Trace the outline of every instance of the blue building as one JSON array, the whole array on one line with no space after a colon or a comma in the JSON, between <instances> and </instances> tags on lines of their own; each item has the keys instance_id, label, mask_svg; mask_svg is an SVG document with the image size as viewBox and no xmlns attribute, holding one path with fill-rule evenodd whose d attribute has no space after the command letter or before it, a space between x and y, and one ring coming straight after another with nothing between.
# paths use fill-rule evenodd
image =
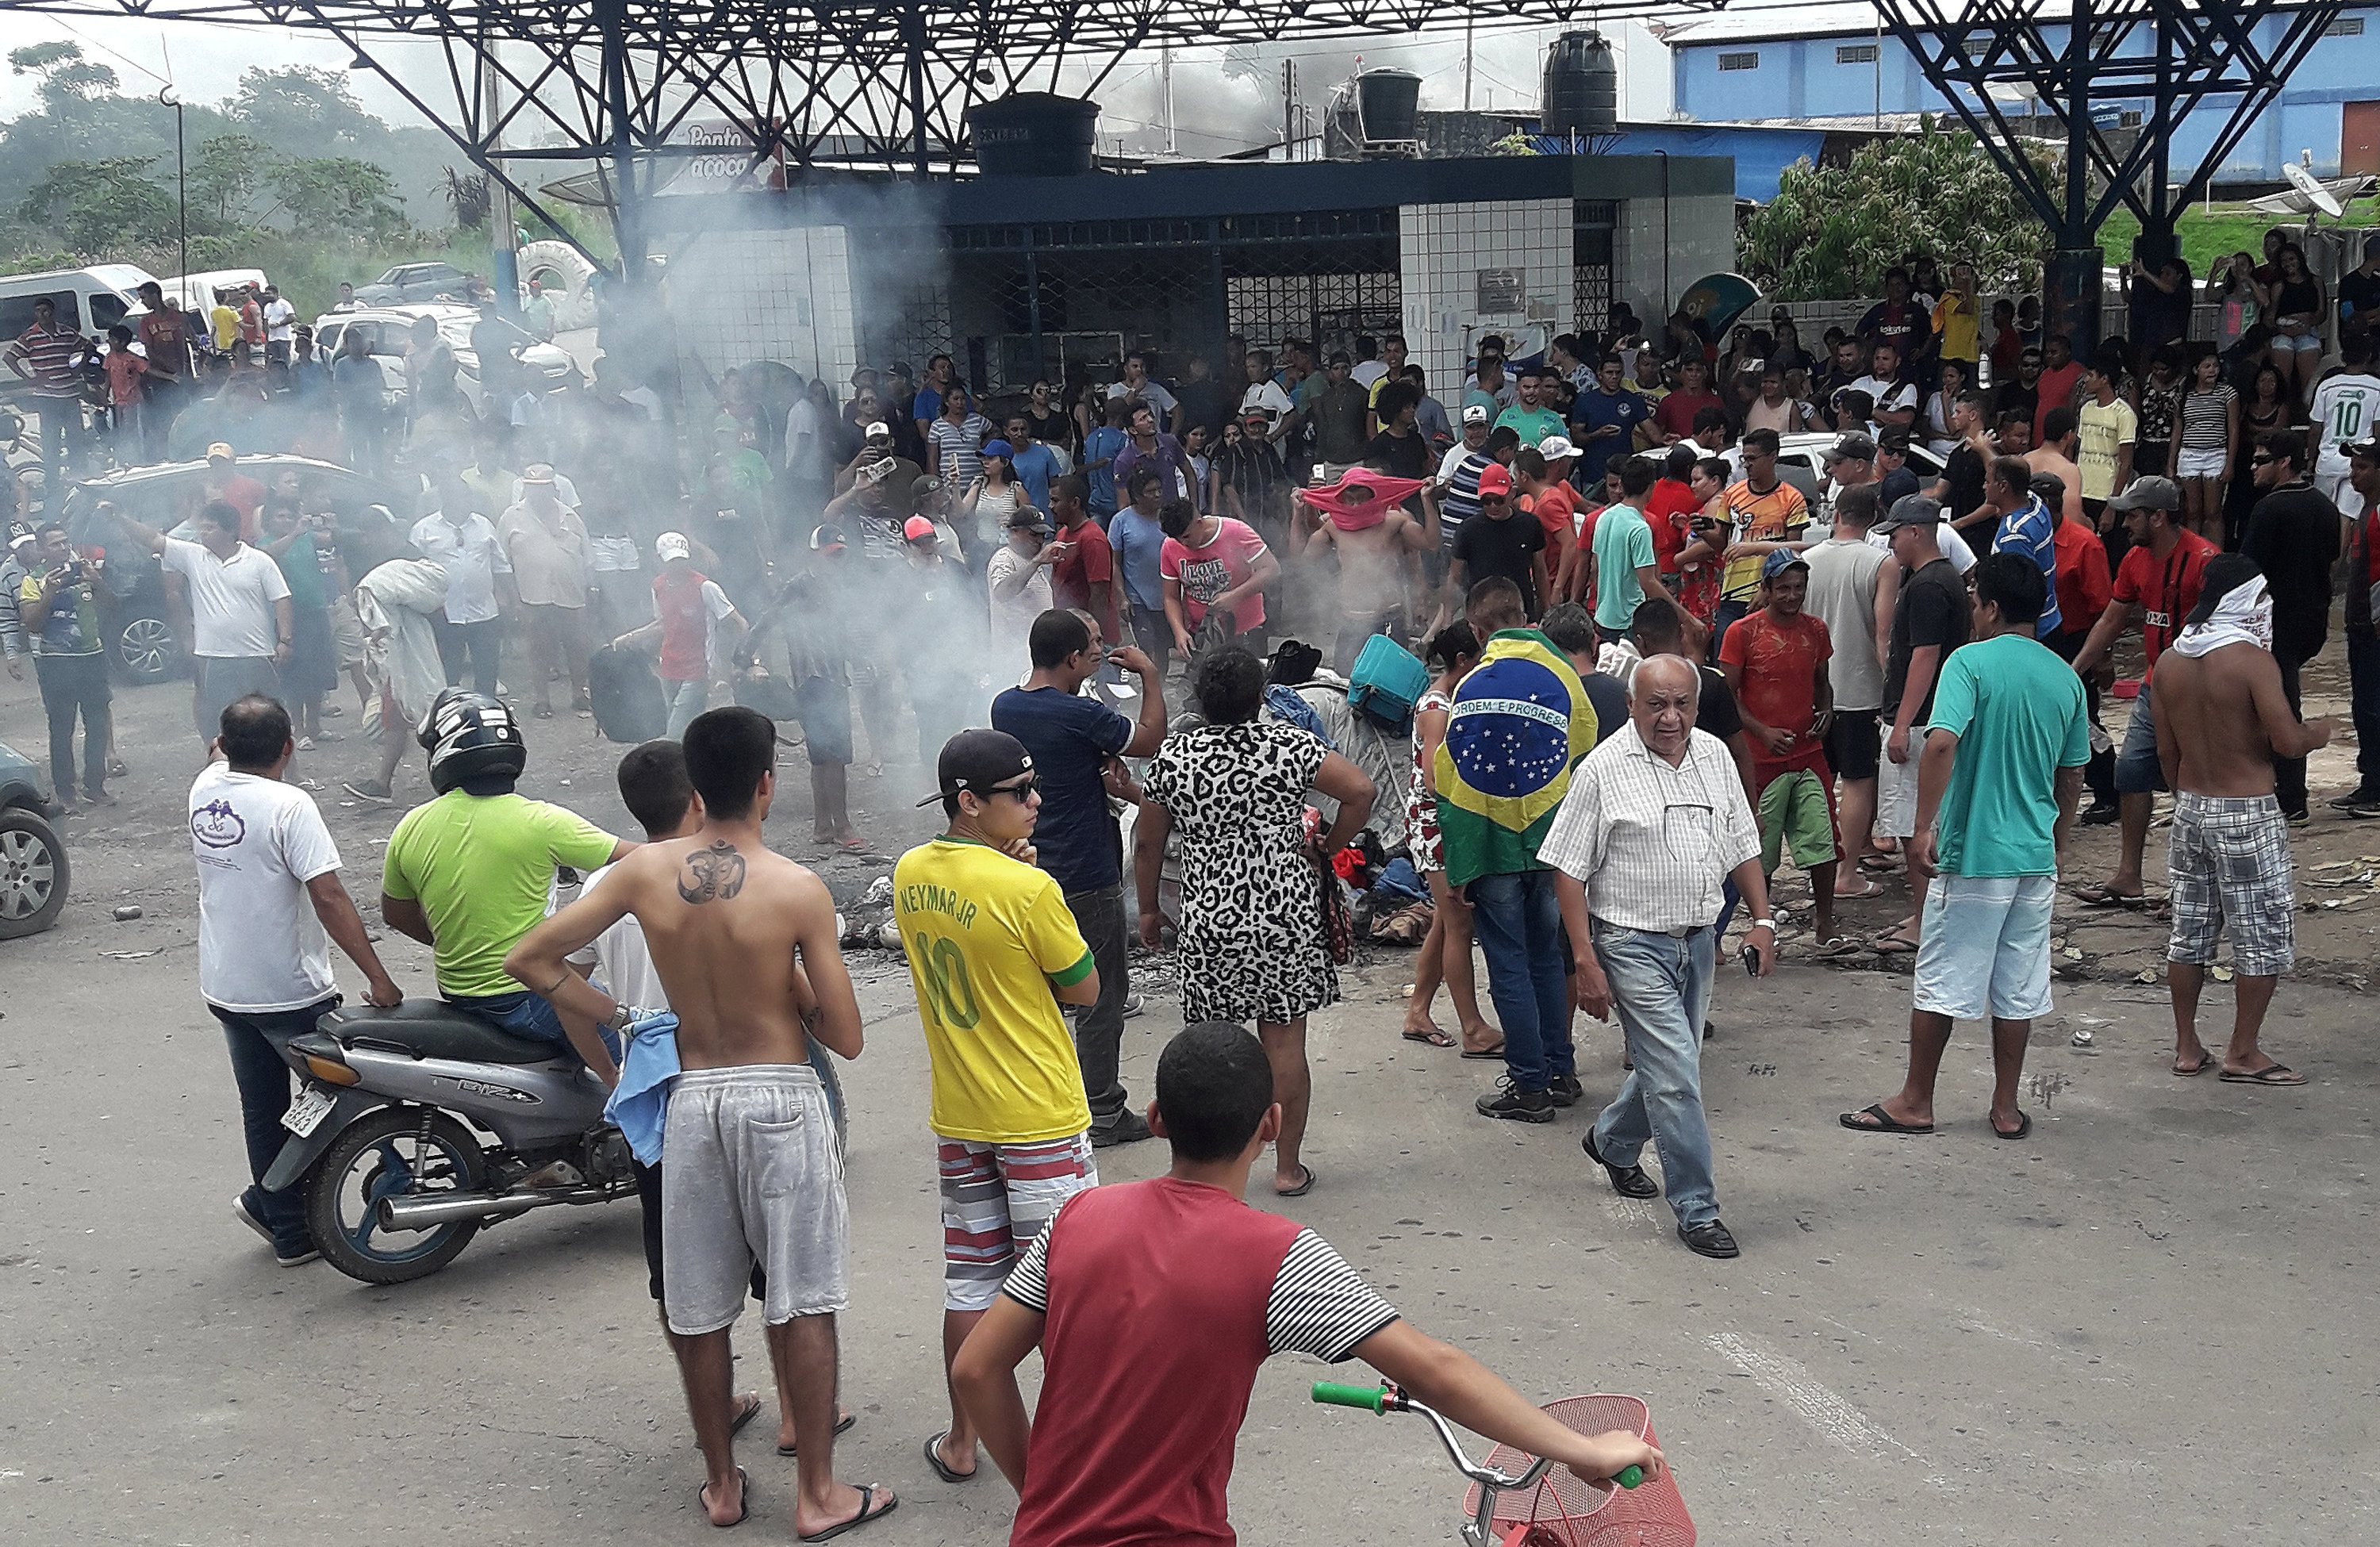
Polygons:
<instances>
[{"instance_id":1,"label":"blue building","mask_svg":"<svg viewBox=\"0 0 2380 1547\"><path fill-rule=\"evenodd\" d=\"M1864 4L1803 4L1737 9L1677 24L1663 30L1672 55L1675 117L1692 123L1848 127L1858 119L1928 113L1955 116L1948 100L1925 81L1916 61ZM2215 177L2217 186L2277 184L2283 165L2310 149L2313 172L2324 177L2380 172L2380 6L2346 10L2288 82L2277 102L2262 115ZM2174 137L2173 164L2178 181L2204 157L2220 126L2228 102L2216 98L2182 122ZM2145 103L2094 95L2093 106L2117 109L2129 128ZM2146 55L2150 35L2143 28L2127 43L2127 54ZM2051 22L2043 29L2053 47L2062 47L2066 29ZM2001 112L2021 119L2031 104L2002 101ZM2275 32L2280 24L2267 19L2260 30Z\"/></svg>"}]
</instances>

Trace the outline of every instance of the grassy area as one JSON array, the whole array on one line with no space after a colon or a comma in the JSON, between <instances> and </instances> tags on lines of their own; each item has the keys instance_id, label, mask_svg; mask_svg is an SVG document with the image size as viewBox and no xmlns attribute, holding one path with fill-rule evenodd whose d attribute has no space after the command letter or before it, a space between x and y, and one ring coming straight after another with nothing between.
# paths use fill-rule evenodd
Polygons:
<instances>
[{"instance_id":1,"label":"grassy area","mask_svg":"<svg viewBox=\"0 0 2380 1547\"><path fill-rule=\"evenodd\" d=\"M2214 260L2242 250L2261 256L2264 231L2276 225L2297 226L2302 222L2270 217L2241 204L2202 204L2186 211L2177 225L2182 254L2196 277L2204 281ZM2102 226L2101 246L2110 265L2129 263L2141 224L2129 209L2119 208ZM2350 205L2345 224L2356 226L2380 225L2380 198L2365 198Z\"/></svg>"}]
</instances>

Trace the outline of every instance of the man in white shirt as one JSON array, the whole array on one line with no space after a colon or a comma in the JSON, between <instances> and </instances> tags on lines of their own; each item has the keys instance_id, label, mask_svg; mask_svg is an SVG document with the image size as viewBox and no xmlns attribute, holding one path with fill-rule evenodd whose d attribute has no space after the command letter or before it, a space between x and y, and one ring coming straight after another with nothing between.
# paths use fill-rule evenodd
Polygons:
<instances>
[{"instance_id":1,"label":"man in white shirt","mask_svg":"<svg viewBox=\"0 0 2380 1547\"><path fill-rule=\"evenodd\" d=\"M1250 351L1245 361L1248 384L1239 405L1243 420L1251 414L1261 413L1265 420L1267 440L1278 447L1291 430L1296 408L1288 393L1272 378L1273 360L1269 351Z\"/></svg>"},{"instance_id":2,"label":"man in white shirt","mask_svg":"<svg viewBox=\"0 0 2380 1547\"><path fill-rule=\"evenodd\" d=\"M1631 721L1582 761L1537 857L1556 870L1555 891L1575 961L1578 1003L1600 1020L1616 1007L1633 1068L1582 1143L1621 1196L1647 1200L1661 1190L1637 1163L1644 1144L1657 1140L1681 1240L1700 1256L1733 1259L1741 1250L1718 1216L1699 1071L1701 1029L1710 997L1722 887L1731 878L1754 918L1747 936L1759 977L1773 970L1776 946L1761 862L1760 834L1732 757L1718 738L1694 729L1701 685L1695 665L1682 657L1658 654L1638 664L1632 688Z\"/></svg>"},{"instance_id":3,"label":"man in white shirt","mask_svg":"<svg viewBox=\"0 0 2380 1547\"><path fill-rule=\"evenodd\" d=\"M289 369L297 312L296 308L273 286L268 286L263 291L262 319L266 329L266 359L270 370L285 375Z\"/></svg>"},{"instance_id":4,"label":"man in white shirt","mask_svg":"<svg viewBox=\"0 0 2380 1547\"><path fill-rule=\"evenodd\" d=\"M1146 355L1139 351L1133 351L1125 356L1123 379L1108 384L1107 395L1110 401L1136 399L1148 405L1156 412L1160 427L1169 426L1177 437L1184 430L1184 412L1178 401L1169 390L1148 375Z\"/></svg>"},{"instance_id":5,"label":"man in white shirt","mask_svg":"<svg viewBox=\"0 0 2380 1547\"><path fill-rule=\"evenodd\" d=\"M240 1102L252 1184L234 1202L234 1215L268 1240L282 1266L298 1266L317 1257L298 1188L266 1193L260 1185L280 1152L285 1134L280 1123L290 1103L290 1070L281 1052L291 1037L310 1031L336 998L329 949L332 939L367 975L369 1004L395 1006L403 996L379 959L338 871L342 861L311 797L282 779L295 750L287 711L272 699L249 694L223 711L219 721L221 761L209 761L190 788L188 806L200 895L199 977L202 999L225 1029Z\"/></svg>"},{"instance_id":6,"label":"man in white shirt","mask_svg":"<svg viewBox=\"0 0 2380 1547\"><path fill-rule=\"evenodd\" d=\"M556 665L566 671L572 688L574 710L592 713L588 693L588 647L583 625L591 577L590 542L570 492L561 485L552 466L540 463L528 467L518 483L518 499L495 524L499 546L511 569L528 637L535 715L552 718L549 684Z\"/></svg>"},{"instance_id":7,"label":"man in white shirt","mask_svg":"<svg viewBox=\"0 0 2380 1547\"><path fill-rule=\"evenodd\" d=\"M197 674L196 726L203 743L212 743L224 709L249 693L277 699L280 691L279 668L290 659L294 637L294 610L288 585L272 556L239 541L241 516L237 506L216 500L202 506L195 523L199 542L183 541L127 518L126 524L168 572L181 576L192 617L192 654Z\"/></svg>"},{"instance_id":8,"label":"man in white shirt","mask_svg":"<svg viewBox=\"0 0 2380 1547\"><path fill-rule=\"evenodd\" d=\"M2380 420L2380 381L2371 370L2373 345L2369 336L2359 333L2342 336L2343 369L2319 384L2311 401L2309 435L2319 450L2313 471L2315 487L2351 522L2362 514L2364 501L2350 484L2350 464L2344 446L2371 437ZM2380 253L2380 238L2374 238L2371 250Z\"/></svg>"},{"instance_id":9,"label":"man in white shirt","mask_svg":"<svg viewBox=\"0 0 2380 1547\"><path fill-rule=\"evenodd\" d=\"M501 628L496 574L511 575L511 566L500 546L493 523L476 510L473 492L458 475L447 471L437 478L438 508L419 519L408 536L415 552L446 569L448 587L443 618L436 620L439 652L448 686L460 686L468 662L477 691L492 698L497 694Z\"/></svg>"},{"instance_id":10,"label":"man in white shirt","mask_svg":"<svg viewBox=\"0 0 2380 1547\"><path fill-rule=\"evenodd\" d=\"M1852 382L1849 390L1866 394L1873 399L1872 422L1875 433L1896 429L1906 430L1913 423L1918 405L1916 387L1901 380L1899 346L1888 340L1879 340L1872 354L1869 373Z\"/></svg>"}]
</instances>

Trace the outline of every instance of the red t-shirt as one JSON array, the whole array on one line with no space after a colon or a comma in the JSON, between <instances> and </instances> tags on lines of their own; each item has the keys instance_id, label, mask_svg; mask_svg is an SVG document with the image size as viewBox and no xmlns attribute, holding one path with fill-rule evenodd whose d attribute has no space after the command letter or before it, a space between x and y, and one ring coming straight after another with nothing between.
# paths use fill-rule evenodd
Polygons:
<instances>
[{"instance_id":1,"label":"red t-shirt","mask_svg":"<svg viewBox=\"0 0 2380 1547\"><path fill-rule=\"evenodd\" d=\"M1574 520L1577 503L1576 492L1567 483L1554 482L1536 495L1528 497L1524 506L1535 515L1545 533L1547 552L1551 554L1565 551L1576 542Z\"/></svg>"},{"instance_id":2,"label":"red t-shirt","mask_svg":"<svg viewBox=\"0 0 2380 1547\"><path fill-rule=\"evenodd\" d=\"M710 598L710 582L701 573L690 567L679 574L666 569L652 581L655 613L662 629L658 675L664 682L682 683L701 680L708 676L710 626L717 606Z\"/></svg>"},{"instance_id":3,"label":"red t-shirt","mask_svg":"<svg viewBox=\"0 0 2380 1547\"><path fill-rule=\"evenodd\" d=\"M1266 550L1262 538L1245 523L1228 518L1216 518L1219 532L1205 548L1191 549L1175 538L1167 537L1160 550L1160 576L1181 583L1185 622L1193 631L1202 624L1211 600L1244 582L1250 577L1257 560ZM1265 612L1262 592L1248 592L1234 607L1235 632L1245 633L1264 625Z\"/></svg>"},{"instance_id":4,"label":"red t-shirt","mask_svg":"<svg viewBox=\"0 0 2380 1547\"><path fill-rule=\"evenodd\" d=\"M2112 587L2112 601L2121 603L2140 603L2143 610L2143 642L2151 675L2156 659L2170 643L2200 598L2206 565L2220 553L2215 545L2193 532L2178 530L2176 545L2160 560L2148 546L2135 546L2126 554L2117 571Z\"/></svg>"},{"instance_id":5,"label":"red t-shirt","mask_svg":"<svg viewBox=\"0 0 2380 1547\"><path fill-rule=\"evenodd\" d=\"M1258 1368L1272 1352L1301 1352L1335 1362L1397 1317L1318 1236L1291 1220L1255 1209L1219 1188L1165 1177L1099 1188L1069 1199L1002 1287L1007 1297L1045 1317L1040 1346L1045 1366L1010 1547L1228 1547L1235 1541L1226 1508L1236 1440Z\"/></svg>"},{"instance_id":6,"label":"red t-shirt","mask_svg":"<svg viewBox=\"0 0 2380 1547\"><path fill-rule=\"evenodd\" d=\"M1793 749L1782 758L1770 759L1755 752L1755 783L1764 785L1775 774L1791 769L1819 766L1823 763L1823 739L1810 735L1815 719L1815 674L1832 655L1830 639L1823 621L1806 613L1781 623L1765 607L1743 616L1728 629L1721 642L1720 661L1740 670L1736 696L1743 715L1770 728L1791 732L1798 737Z\"/></svg>"},{"instance_id":7,"label":"red t-shirt","mask_svg":"<svg viewBox=\"0 0 2380 1547\"><path fill-rule=\"evenodd\" d=\"M1721 398L1713 392L1690 393L1681 389L1667 395L1655 408L1652 421L1664 432L1676 437L1692 435L1694 417L1704 408L1724 408Z\"/></svg>"},{"instance_id":8,"label":"red t-shirt","mask_svg":"<svg viewBox=\"0 0 2380 1547\"><path fill-rule=\"evenodd\" d=\"M2112 586L2103 540L2080 521L2059 519L2054 536L2057 597L2062 631L2085 637L2107 605Z\"/></svg>"},{"instance_id":9,"label":"red t-shirt","mask_svg":"<svg viewBox=\"0 0 2380 1547\"><path fill-rule=\"evenodd\" d=\"M1061 530L1054 541L1076 545L1075 554L1051 567L1053 603L1056 607L1083 609L1098 615L1105 644L1111 649L1126 642L1119 635L1111 547L1108 537L1096 521L1087 519L1071 530ZM1093 609L1091 585L1100 583L1109 585L1105 609Z\"/></svg>"},{"instance_id":10,"label":"red t-shirt","mask_svg":"<svg viewBox=\"0 0 2380 1547\"><path fill-rule=\"evenodd\" d=\"M1695 498L1689 484L1664 477L1657 481L1648 494L1643 513L1652 531L1658 572L1665 577L1678 574L1677 555L1689 539L1688 520L1701 510L1701 502Z\"/></svg>"},{"instance_id":11,"label":"red t-shirt","mask_svg":"<svg viewBox=\"0 0 2380 1547\"><path fill-rule=\"evenodd\" d=\"M2052 409L2070 406L2070 401L2083 374L2084 367L2080 360L2070 360L2068 366L2056 370L2045 369L2037 382L2037 406L2034 422L2035 445L2043 444L2046 438L2045 428L2047 415Z\"/></svg>"},{"instance_id":12,"label":"red t-shirt","mask_svg":"<svg viewBox=\"0 0 2380 1547\"><path fill-rule=\"evenodd\" d=\"M241 537L244 542L254 542L258 534L258 513L268 491L262 483L244 474L234 473L226 480L219 498L238 509L241 515Z\"/></svg>"}]
</instances>

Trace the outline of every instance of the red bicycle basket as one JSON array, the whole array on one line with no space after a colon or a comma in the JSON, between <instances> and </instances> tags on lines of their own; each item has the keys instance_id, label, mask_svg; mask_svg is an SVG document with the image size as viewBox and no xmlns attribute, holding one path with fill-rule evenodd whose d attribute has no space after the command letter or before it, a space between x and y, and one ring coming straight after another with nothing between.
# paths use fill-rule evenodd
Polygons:
<instances>
[{"instance_id":1,"label":"red bicycle basket","mask_svg":"<svg viewBox=\"0 0 2380 1547\"><path fill-rule=\"evenodd\" d=\"M1499 1493L1492 1524L1496 1540L1512 1547L1694 1547L1696 1533L1670 1471L1631 1490L1588 1484L1558 1465L1531 1487ZM1633 1396L1592 1394L1548 1404L1544 1410L1570 1429L1587 1435L1624 1429L1658 1445L1645 1403ZM1535 1459L1512 1447L1499 1444L1486 1460L1488 1468L1517 1476ZM1463 1503L1466 1517L1476 1511L1481 1489L1474 1483Z\"/></svg>"}]
</instances>

